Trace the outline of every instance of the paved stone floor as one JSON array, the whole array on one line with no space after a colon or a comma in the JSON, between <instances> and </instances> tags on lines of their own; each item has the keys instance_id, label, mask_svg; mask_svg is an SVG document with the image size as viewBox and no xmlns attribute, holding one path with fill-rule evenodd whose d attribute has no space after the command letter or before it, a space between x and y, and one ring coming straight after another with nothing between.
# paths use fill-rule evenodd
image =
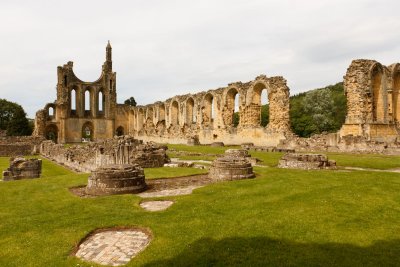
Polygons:
<instances>
[{"instance_id":1,"label":"paved stone floor","mask_svg":"<svg viewBox=\"0 0 400 267\"><path fill-rule=\"evenodd\" d=\"M137 195L143 198L160 197L170 196L185 195L191 194L193 190L199 188L203 186L186 186L188 187L184 187L173 189L168 189L157 191L140 193Z\"/></svg>"},{"instance_id":2,"label":"paved stone floor","mask_svg":"<svg viewBox=\"0 0 400 267\"><path fill-rule=\"evenodd\" d=\"M165 210L171 206L174 202L172 201L167 200L165 201L149 201L141 202L140 205L143 209L150 211L158 211Z\"/></svg>"},{"instance_id":3,"label":"paved stone floor","mask_svg":"<svg viewBox=\"0 0 400 267\"><path fill-rule=\"evenodd\" d=\"M76 254L77 257L83 260L97 263L103 265L118 266L126 264L141 251L145 249L150 242L151 239L149 235L140 230L111 230L109 231L99 232L89 237L80 245Z\"/></svg>"}]
</instances>

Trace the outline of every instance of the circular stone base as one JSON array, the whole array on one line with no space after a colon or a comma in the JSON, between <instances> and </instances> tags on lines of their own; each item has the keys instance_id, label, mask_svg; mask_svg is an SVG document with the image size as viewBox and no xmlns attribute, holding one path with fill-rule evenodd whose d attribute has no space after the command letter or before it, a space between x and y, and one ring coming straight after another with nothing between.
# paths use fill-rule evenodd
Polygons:
<instances>
[{"instance_id":1,"label":"circular stone base","mask_svg":"<svg viewBox=\"0 0 400 267\"><path fill-rule=\"evenodd\" d=\"M158 211L165 210L171 206L174 202L172 201L144 201L146 202L141 202L140 205L142 208L148 211Z\"/></svg>"},{"instance_id":2,"label":"circular stone base","mask_svg":"<svg viewBox=\"0 0 400 267\"><path fill-rule=\"evenodd\" d=\"M139 229L124 229L120 230L109 230L96 233L85 239L80 245L75 255L82 260L92 262L103 265L118 266L126 264L134 257L148 246L151 240L151 236Z\"/></svg>"},{"instance_id":3,"label":"circular stone base","mask_svg":"<svg viewBox=\"0 0 400 267\"><path fill-rule=\"evenodd\" d=\"M145 178L144 173L142 168L135 164L131 165L125 164L127 165L108 165L100 167L93 171L91 175L88 180L88 184L86 188L86 193L92 195L106 195L115 194L138 193L144 191L146 188Z\"/></svg>"},{"instance_id":4,"label":"circular stone base","mask_svg":"<svg viewBox=\"0 0 400 267\"><path fill-rule=\"evenodd\" d=\"M224 156L218 158L212 162L209 173L209 177L214 180L218 181L229 180L236 180L254 178L255 176L250 162L246 159L248 156L248 152L245 150L237 149L229 149L225 151Z\"/></svg>"}]
</instances>

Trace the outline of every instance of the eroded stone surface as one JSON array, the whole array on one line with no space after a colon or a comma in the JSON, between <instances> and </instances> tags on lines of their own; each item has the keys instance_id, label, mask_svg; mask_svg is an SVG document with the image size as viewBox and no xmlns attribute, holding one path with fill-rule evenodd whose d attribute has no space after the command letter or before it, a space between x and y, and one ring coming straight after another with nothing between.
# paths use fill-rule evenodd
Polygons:
<instances>
[{"instance_id":1,"label":"eroded stone surface","mask_svg":"<svg viewBox=\"0 0 400 267\"><path fill-rule=\"evenodd\" d=\"M82 260L92 262L103 265L118 266L126 264L140 252L146 248L152 239L148 234L141 230L124 230L111 230L100 232L88 237L86 240L81 243L75 255Z\"/></svg>"},{"instance_id":2,"label":"eroded stone surface","mask_svg":"<svg viewBox=\"0 0 400 267\"><path fill-rule=\"evenodd\" d=\"M121 136L97 142L91 142L85 145L78 145L66 146L49 141L43 142L40 147L40 151L42 155L68 167L77 171L86 172L92 171L101 166L113 164L139 164L142 168L157 167L162 167L166 163L170 161L166 153L167 147L153 143L145 143L130 136Z\"/></svg>"},{"instance_id":3,"label":"eroded stone surface","mask_svg":"<svg viewBox=\"0 0 400 267\"><path fill-rule=\"evenodd\" d=\"M149 201L141 202L140 205L143 209L150 211L158 211L165 210L171 206L171 205L175 202L166 200L164 201Z\"/></svg>"},{"instance_id":4,"label":"eroded stone surface","mask_svg":"<svg viewBox=\"0 0 400 267\"><path fill-rule=\"evenodd\" d=\"M25 179L39 178L41 174L42 168L42 161L39 159L27 159L19 157L15 158L10 158L10 166L7 170L3 171L3 180L5 181Z\"/></svg>"},{"instance_id":5,"label":"eroded stone surface","mask_svg":"<svg viewBox=\"0 0 400 267\"><path fill-rule=\"evenodd\" d=\"M317 169L336 169L336 162L332 160L328 160L328 156L321 154L311 154L291 153L286 153L280 160L278 166L280 168L304 169L306 170Z\"/></svg>"},{"instance_id":6,"label":"eroded stone surface","mask_svg":"<svg viewBox=\"0 0 400 267\"><path fill-rule=\"evenodd\" d=\"M93 171L91 175L88 179L88 184L86 188L86 193L92 195L104 195L115 194L136 193L144 191L146 188L145 178L143 169L136 164L123 164L119 165L108 165L100 167Z\"/></svg>"},{"instance_id":7,"label":"eroded stone surface","mask_svg":"<svg viewBox=\"0 0 400 267\"><path fill-rule=\"evenodd\" d=\"M247 150L241 149L227 149L223 157L220 157L213 161L209 173L209 177L214 180L235 180L251 178L255 177L253 170L252 165L248 159L249 156Z\"/></svg>"}]
</instances>

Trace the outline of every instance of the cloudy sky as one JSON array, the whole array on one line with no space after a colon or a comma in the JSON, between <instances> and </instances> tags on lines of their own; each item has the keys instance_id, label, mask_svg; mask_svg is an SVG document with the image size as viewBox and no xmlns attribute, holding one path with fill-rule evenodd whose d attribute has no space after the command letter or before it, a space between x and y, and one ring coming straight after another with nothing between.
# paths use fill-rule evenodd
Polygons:
<instances>
[{"instance_id":1,"label":"cloudy sky","mask_svg":"<svg viewBox=\"0 0 400 267\"><path fill-rule=\"evenodd\" d=\"M365 0L311 0L307 1L293 0L270 1L266 0L206 0L198 1L176 0L86 1L40 1L0 0L0 97L22 104L30 117L34 117L35 111L56 99L56 67L73 60L75 74L84 81L93 81L98 78L104 61L106 42L110 39L113 49L113 67L117 74L118 103L133 95L139 104L147 104L179 94L192 93L224 86L231 82L252 80L261 73L270 76L280 75L286 78L292 94L340 82L351 60L357 58L367 58L374 59L386 65L400 61L400 0L369 1Z\"/></svg>"}]
</instances>

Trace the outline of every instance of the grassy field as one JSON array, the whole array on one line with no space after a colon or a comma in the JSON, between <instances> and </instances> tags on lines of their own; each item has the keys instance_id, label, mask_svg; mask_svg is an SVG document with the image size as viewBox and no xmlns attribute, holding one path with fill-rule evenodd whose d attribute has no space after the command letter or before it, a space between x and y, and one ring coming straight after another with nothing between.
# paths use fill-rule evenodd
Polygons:
<instances>
[{"instance_id":1,"label":"grassy field","mask_svg":"<svg viewBox=\"0 0 400 267\"><path fill-rule=\"evenodd\" d=\"M170 197L176 203L164 212L145 212L139 205L141 199L134 195L121 195L82 199L71 194L67 188L87 183L88 174L75 174L44 159L43 178L0 183L0 266L96 266L81 261L70 255L73 248L84 236L94 229L116 226L136 226L150 229L154 237L149 247L130 262L127 266L398 266L400 259L400 173L357 171L309 171L277 169L273 167L279 158L278 154L262 153L256 157L262 157L269 168L255 167L256 179L214 184L195 190L193 195ZM352 159L352 155L334 154L330 157L347 166L385 169L399 167L400 163L398 157L357 156L357 160ZM149 178L174 176L172 168L146 169L146 174ZM0 157L0 170L8 166L8 159ZM211 148L215 151L224 148Z\"/></svg>"}]
</instances>

